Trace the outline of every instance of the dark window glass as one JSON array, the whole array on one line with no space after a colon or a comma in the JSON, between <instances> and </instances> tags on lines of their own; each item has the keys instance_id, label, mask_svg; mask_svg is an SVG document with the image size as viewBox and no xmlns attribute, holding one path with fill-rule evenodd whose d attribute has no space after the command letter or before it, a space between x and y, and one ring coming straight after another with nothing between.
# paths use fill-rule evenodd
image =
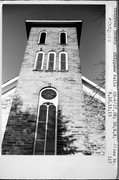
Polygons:
<instances>
[{"instance_id":1,"label":"dark window glass","mask_svg":"<svg viewBox=\"0 0 119 180\"><path fill-rule=\"evenodd\" d=\"M41 95L44 99L50 100L56 97L56 92L54 90L50 89L47 89L43 91Z\"/></svg>"},{"instance_id":2,"label":"dark window glass","mask_svg":"<svg viewBox=\"0 0 119 180\"><path fill-rule=\"evenodd\" d=\"M42 69L42 65L43 61L42 63L43 59L43 53L38 53L38 56L37 57L35 70L42 70L41 67Z\"/></svg>"},{"instance_id":3,"label":"dark window glass","mask_svg":"<svg viewBox=\"0 0 119 180\"><path fill-rule=\"evenodd\" d=\"M60 44L66 44L66 33L60 33Z\"/></svg>"},{"instance_id":4,"label":"dark window glass","mask_svg":"<svg viewBox=\"0 0 119 180\"><path fill-rule=\"evenodd\" d=\"M56 139L55 135L56 119L56 107L52 104L48 106L42 105L41 106L39 114L39 117L40 121L38 122L37 135L36 139L35 154L45 154L49 155L51 154L55 154L55 137ZM47 127L46 129L46 125L47 111L48 113Z\"/></svg>"},{"instance_id":5,"label":"dark window glass","mask_svg":"<svg viewBox=\"0 0 119 180\"><path fill-rule=\"evenodd\" d=\"M37 139L38 139L42 140L40 139L44 140L45 139L45 135L46 121L46 117L45 118L45 122L44 123L42 122L43 123L39 122L38 124L37 135ZM45 113L44 116L46 116L46 115Z\"/></svg>"},{"instance_id":6,"label":"dark window glass","mask_svg":"<svg viewBox=\"0 0 119 180\"><path fill-rule=\"evenodd\" d=\"M35 154L44 155L54 155L56 150L56 141L57 137L56 132L56 106L51 102L47 102L47 101L41 105L39 109L39 114L37 126L36 131L37 131L36 133L35 150ZM55 90L48 88L49 89L44 89L41 94L42 97L48 100L50 100L56 97L57 94L56 94Z\"/></svg>"},{"instance_id":7,"label":"dark window glass","mask_svg":"<svg viewBox=\"0 0 119 180\"><path fill-rule=\"evenodd\" d=\"M37 130L37 134L35 148L35 154L43 155L44 154L45 140L46 126L46 120L47 110L47 106L45 105L41 105L39 111L39 117Z\"/></svg>"},{"instance_id":8,"label":"dark window glass","mask_svg":"<svg viewBox=\"0 0 119 180\"><path fill-rule=\"evenodd\" d=\"M36 140L35 153L37 155L44 155L44 149L45 141L40 140Z\"/></svg>"},{"instance_id":9,"label":"dark window glass","mask_svg":"<svg viewBox=\"0 0 119 180\"><path fill-rule=\"evenodd\" d=\"M46 105L41 105L40 107L39 114L39 118L37 132L37 138L40 139L44 140L45 139L45 135L46 121L47 107Z\"/></svg>"},{"instance_id":10,"label":"dark window glass","mask_svg":"<svg viewBox=\"0 0 119 180\"><path fill-rule=\"evenodd\" d=\"M49 62L48 66L48 70L51 71L55 70L54 69L54 53L50 53L49 56L49 61L47 62Z\"/></svg>"},{"instance_id":11,"label":"dark window glass","mask_svg":"<svg viewBox=\"0 0 119 180\"><path fill-rule=\"evenodd\" d=\"M47 105L46 107L46 105L42 105L40 106L39 119L39 123L42 122L40 123L45 122L46 118Z\"/></svg>"},{"instance_id":12,"label":"dark window glass","mask_svg":"<svg viewBox=\"0 0 119 180\"><path fill-rule=\"evenodd\" d=\"M66 71L66 54L65 53L61 53L61 71Z\"/></svg>"},{"instance_id":13,"label":"dark window glass","mask_svg":"<svg viewBox=\"0 0 119 180\"><path fill-rule=\"evenodd\" d=\"M46 33L44 32L42 32L40 36L40 40L39 44L45 44L46 37Z\"/></svg>"},{"instance_id":14,"label":"dark window glass","mask_svg":"<svg viewBox=\"0 0 119 180\"><path fill-rule=\"evenodd\" d=\"M56 120L56 107L54 105L50 105L49 107L48 116L48 123L47 134L46 149L46 154L55 154L55 137L56 139L55 134Z\"/></svg>"}]
</instances>

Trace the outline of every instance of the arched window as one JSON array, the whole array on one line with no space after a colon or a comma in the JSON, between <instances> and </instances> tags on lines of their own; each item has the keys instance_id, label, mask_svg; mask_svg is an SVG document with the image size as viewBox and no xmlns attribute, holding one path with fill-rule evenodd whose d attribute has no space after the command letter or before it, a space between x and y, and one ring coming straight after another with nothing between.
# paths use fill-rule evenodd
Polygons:
<instances>
[{"instance_id":1,"label":"arched window","mask_svg":"<svg viewBox=\"0 0 119 180\"><path fill-rule=\"evenodd\" d=\"M39 70L43 70L44 58L44 52L42 51L38 51L40 52L37 52L34 66L34 70L41 71Z\"/></svg>"},{"instance_id":2,"label":"arched window","mask_svg":"<svg viewBox=\"0 0 119 180\"><path fill-rule=\"evenodd\" d=\"M45 44L46 42L46 32L44 31L40 33L39 37L38 44Z\"/></svg>"},{"instance_id":3,"label":"arched window","mask_svg":"<svg viewBox=\"0 0 119 180\"><path fill-rule=\"evenodd\" d=\"M47 65L47 70L50 71L54 71L55 70L56 62L56 53L52 51L51 50L48 54Z\"/></svg>"},{"instance_id":4,"label":"arched window","mask_svg":"<svg viewBox=\"0 0 119 180\"><path fill-rule=\"evenodd\" d=\"M67 33L65 32L60 32L59 37L59 41L61 42L58 42L62 45L66 45L67 43Z\"/></svg>"},{"instance_id":5,"label":"arched window","mask_svg":"<svg viewBox=\"0 0 119 180\"><path fill-rule=\"evenodd\" d=\"M68 56L67 52L60 52L59 57L59 70L62 71L67 71L68 69Z\"/></svg>"},{"instance_id":6,"label":"arched window","mask_svg":"<svg viewBox=\"0 0 119 180\"><path fill-rule=\"evenodd\" d=\"M57 114L58 98L58 94L55 88L49 87L45 88L43 88L40 92L39 103L37 119L36 128L35 138L34 145L34 154L45 155L55 155L57 152Z\"/></svg>"}]
</instances>

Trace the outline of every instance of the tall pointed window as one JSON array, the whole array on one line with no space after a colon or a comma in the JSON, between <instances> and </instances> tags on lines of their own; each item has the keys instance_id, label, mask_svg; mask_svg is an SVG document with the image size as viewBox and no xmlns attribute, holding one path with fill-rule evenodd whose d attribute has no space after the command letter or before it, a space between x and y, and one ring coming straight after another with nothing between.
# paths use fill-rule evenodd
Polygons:
<instances>
[{"instance_id":1,"label":"tall pointed window","mask_svg":"<svg viewBox=\"0 0 119 180\"><path fill-rule=\"evenodd\" d=\"M43 70L44 58L44 52L42 51L38 51L40 52L37 52L34 66L34 70L40 71Z\"/></svg>"},{"instance_id":2,"label":"tall pointed window","mask_svg":"<svg viewBox=\"0 0 119 180\"><path fill-rule=\"evenodd\" d=\"M66 45L67 43L67 33L63 31L64 32L60 32L59 37L59 41L61 42L58 42L62 45Z\"/></svg>"},{"instance_id":3,"label":"tall pointed window","mask_svg":"<svg viewBox=\"0 0 119 180\"><path fill-rule=\"evenodd\" d=\"M52 51L51 50L48 54L47 65L47 70L50 71L54 71L56 66L56 53Z\"/></svg>"},{"instance_id":4,"label":"tall pointed window","mask_svg":"<svg viewBox=\"0 0 119 180\"><path fill-rule=\"evenodd\" d=\"M39 37L38 44L45 44L46 42L46 34L48 34L44 31L40 33Z\"/></svg>"},{"instance_id":5,"label":"tall pointed window","mask_svg":"<svg viewBox=\"0 0 119 180\"><path fill-rule=\"evenodd\" d=\"M65 71L63 72L68 71L68 56L67 52L60 52L59 55L59 70L61 71Z\"/></svg>"},{"instance_id":6,"label":"tall pointed window","mask_svg":"<svg viewBox=\"0 0 119 180\"><path fill-rule=\"evenodd\" d=\"M42 89L40 93L39 103L38 114L37 118L36 129L34 145L34 154L45 155L53 155L57 153L57 115L58 97L57 90L51 87L47 87L47 88Z\"/></svg>"}]
</instances>

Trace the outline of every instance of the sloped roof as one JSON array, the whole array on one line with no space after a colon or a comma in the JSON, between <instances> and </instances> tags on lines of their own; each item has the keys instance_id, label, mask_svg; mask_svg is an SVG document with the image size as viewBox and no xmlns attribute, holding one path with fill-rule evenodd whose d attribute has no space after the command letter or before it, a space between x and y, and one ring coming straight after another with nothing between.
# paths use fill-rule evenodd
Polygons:
<instances>
[{"instance_id":1,"label":"sloped roof","mask_svg":"<svg viewBox=\"0 0 119 180\"><path fill-rule=\"evenodd\" d=\"M84 91L85 92L91 95L92 96L96 97L94 98L101 100L104 104L105 102L105 90L97 85L93 82L86 78L87 77L82 76L83 89ZM16 85L19 77L18 76L8 81L2 85L2 96L8 93L11 93L9 92L16 88Z\"/></svg>"},{"instance_id":2,"label":"sloped roof","mask_svg":"<svg viewBox=\"0 0 119 180\"><path fill-rule=\"evenodd\" d=\"M88 138L90 149L91 154L104 155L105 151L105 90L99 87L94 83L86 78L87 77L82 76L82 80L84 95L84 100L85 112L87 123L89 139ZM3 94L2 97L2 140L4 135L4 134L6 127L11 106L12 102L12 100L14 97L16 86L18 79L18 77L16 77L14 78L2 85Z\"/></svg>"}]
</instances>

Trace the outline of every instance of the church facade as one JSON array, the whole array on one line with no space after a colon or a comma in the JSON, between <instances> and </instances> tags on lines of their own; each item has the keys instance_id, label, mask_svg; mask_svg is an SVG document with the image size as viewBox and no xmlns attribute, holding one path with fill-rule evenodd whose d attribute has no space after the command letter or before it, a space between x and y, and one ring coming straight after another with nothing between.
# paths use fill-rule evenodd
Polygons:
<instances>
[{"instance_id":1,"label":"church facade","mask_svg":"<svg viewBox=\"0 0 119 180\"><path fill-rule=\"evenodd\" d=\"M20 73L19 79L17 84L15 96L13 100L4 137L2 147L2 154L41 155L55 155L78 154L76 153L85 154L90 154L88 131L88 124L85 111L84 102L84 96L82 84L81 67L79 55L80 40L82 24L82 21L77 21L26 21L27 36L28 38L24 59Z\"/></svg>"}]
</instances>

